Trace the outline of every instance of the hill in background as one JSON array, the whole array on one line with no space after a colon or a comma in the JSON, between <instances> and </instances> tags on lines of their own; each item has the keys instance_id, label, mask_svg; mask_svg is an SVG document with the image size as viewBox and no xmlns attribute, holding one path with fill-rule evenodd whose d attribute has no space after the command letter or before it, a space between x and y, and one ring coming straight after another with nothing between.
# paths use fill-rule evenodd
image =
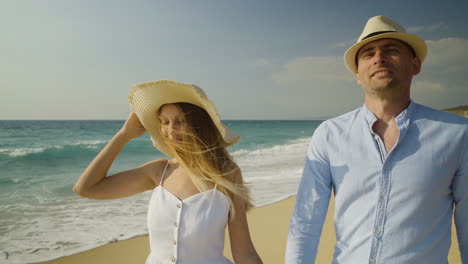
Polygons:
<instances>
[{"instance_id":1,"label":"hill in background","mask_svg":"<svg viewBox=\"0 0 468 264\"><path fill-rule=\"evenodd\" d=\"M443 109L441 110L449 112L463 116L468 117L468 105L463 105L465 106L459 106L451 108Z\"/></svg>"}]
</instances>

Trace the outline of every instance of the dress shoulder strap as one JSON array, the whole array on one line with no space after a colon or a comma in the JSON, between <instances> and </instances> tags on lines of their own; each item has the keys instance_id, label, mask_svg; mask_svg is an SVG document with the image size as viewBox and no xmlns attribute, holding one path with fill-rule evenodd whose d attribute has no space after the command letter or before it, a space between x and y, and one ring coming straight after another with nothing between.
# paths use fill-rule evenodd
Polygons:
<instances>
[{"instance_id":1,"label":"dress shoulder strap","mask_svg":"<svg viewBox=\"0 0 468 264\"><path fill-rule=\"evenodd\" d=\"M165 174L169 164L169 160L166 164L166 165L161 176L161 179L159 185L162 185L163 179L164 181Z\"/></svg>"}]
</instances>

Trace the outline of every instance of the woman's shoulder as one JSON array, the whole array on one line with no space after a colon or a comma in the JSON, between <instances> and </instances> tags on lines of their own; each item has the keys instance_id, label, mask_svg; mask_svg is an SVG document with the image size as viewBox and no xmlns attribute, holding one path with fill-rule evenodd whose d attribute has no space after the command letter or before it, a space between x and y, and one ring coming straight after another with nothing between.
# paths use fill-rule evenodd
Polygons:
<instances>
[{"instance_id":1,"label":"woman's shoulder","mask_svg":"<svg viewBox=\"0 0 468 264\"><path fill-rule=\"evenodd\" d=\"M150 161L142 165L142 166L156 168L160 168L160 167L164 168L168 162L170 162L169 160L165 159L161 158L163 159L158 159Z\"/></svg>"},{"instance_id":2,"label":"woman's shoulder","mask_svg":"<svg viewBox=\"0 0 468 264\"><path fill-rule=\"evenodd\" d=\"M158 180L161 176L163 172L167 165L171 163L171 160L163 159L158 159L147 162L140 167L143 167L146 172L151 175L152 178L154 178L154 180Z\"/></svg>"}]
</instances>

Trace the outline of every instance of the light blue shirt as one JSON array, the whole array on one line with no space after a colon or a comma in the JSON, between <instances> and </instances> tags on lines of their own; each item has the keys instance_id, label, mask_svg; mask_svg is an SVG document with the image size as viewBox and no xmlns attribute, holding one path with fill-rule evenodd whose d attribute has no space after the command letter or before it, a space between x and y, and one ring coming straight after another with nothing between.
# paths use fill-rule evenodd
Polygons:
<instances>
[{"instance_id":1,"label":"light blue shirt","mask_svg":"<svg viewBox=\"0 0 468 264\"><path fill-rule=\"evenodd\" d=\"M334 219L337 241L332 263L360 264L365 263L403 264L408 263L440 264L446 263L451 241L451 224L453 207L462 262L468 264L468 119L433 109L412 102L396 119L400 137L390 153L386 153L383 142L377 134L373 132L372 125L378 120L373 113L364 106L354 111L323 122L315 131L308 149L305 165L291 221L286 253L286 264L314 263L332 189L335 195L335 212Z\"/></svg>"}]
</instances>

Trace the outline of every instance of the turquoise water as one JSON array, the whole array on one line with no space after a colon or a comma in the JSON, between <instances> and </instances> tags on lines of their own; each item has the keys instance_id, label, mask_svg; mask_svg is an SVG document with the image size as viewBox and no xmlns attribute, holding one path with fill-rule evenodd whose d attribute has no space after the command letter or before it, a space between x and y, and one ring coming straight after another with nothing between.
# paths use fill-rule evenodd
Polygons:
<instances>
[{"instance_id":1,"label":"turquoise water","mask_svg":"<svg viewBox=\"0 0 468 264\"><path fill-rule=\"evenodd\" d=\"M125 239L146 233L146 211L150 192L118 200L97 201L78 197L71 191L74 183L85 168L123 124L125 121L0 121L0 263L25 263L46 260L82 251L114 241ZM321 121L224 121L226 125L241 136L241 140L229 149L242 170L245 181L251 189L256 206L273 202L295 193L302 169L306 148L311 135ZM165 157L152 145L148 134L129 142L117 158L110 170L110 174L136 167L151 160Z\"/></svg>"}]
</instances>

